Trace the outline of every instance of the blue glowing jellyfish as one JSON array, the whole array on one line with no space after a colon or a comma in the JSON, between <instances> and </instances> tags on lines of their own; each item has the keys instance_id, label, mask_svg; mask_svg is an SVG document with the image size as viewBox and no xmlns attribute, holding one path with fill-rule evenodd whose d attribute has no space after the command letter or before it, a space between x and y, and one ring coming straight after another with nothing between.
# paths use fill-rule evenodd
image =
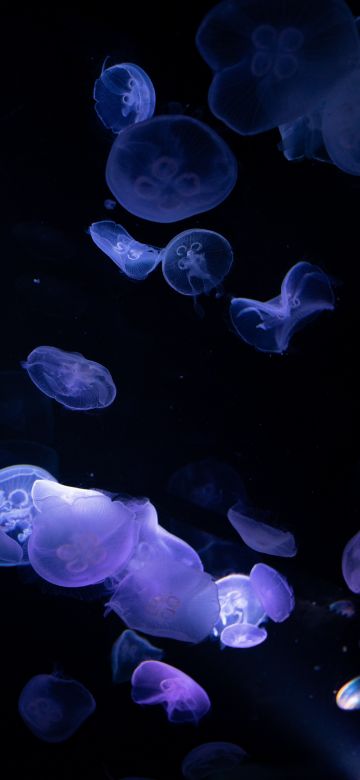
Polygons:
<instances>
[{"instance_id":1,"label":"blue glowing jellyfish","mask_svg":"<svg viewBox=\"0 0 360 780\"><path fill-rule=\"evenodd\" d=\"M350 590L355 593L360 593L360 530L349 540L345 546L342 557L342 573L345 581Z\"/></svg>"},{"instance_id":2,"label":"blue glowing jellyfish","mask_svg":"<svg viewBox=\"0 0 360 780\"><path fill-rule=\"evenodd\" d=\"M294 537L291 532L282 530L271 526L256 519L245 513L242 502L231 507L228 513L228 518L230 522L245 543L252 549L256 551L271 555L283 557L292 557L296 555L297 549Z\"/></svg>"},{"instance_id":3,"label":"blue glowing jellyfish","mask_svg":"<svg viewBox=\"0 0 360 780\"><path fill-rule=\"evenodd\" d=\"M229 742L208 742L197 746L186 755L181 766L183 776L188 780L202 780L206 778L210 778L215 774L217 779L220 773L229 771L236 768L243 762L247 755L245 751L237 745Z\"/></svg>"},{"instance_id":4,"label":"blue glowing jellyfish","mask_svg":"<svg viewBox=\"0 0 360 780\"><path fill-rule=\"evenodd\" d=\"M33 677L27 682L20 695L18 705L21 717L32 733L40 739L52 743L63 742L73 735L87 718L93 713L96 707L96 703L91 693L79 682L75 680L61 677L56 674L40 674Z\"/></svg>"},{"instance_id":5,"label":"blue glowing jellyfish","mask_svg":"<svg viewBox=\"0 0 360 780\"><path fill-rule=\"evenodd\" d=\"M264 642L267 637L267 632L265 628L247 623L236 623L225 627L221 632L220 639L222 645L238 649L245 649L254 647Z\"/></svg>"},{"instance_id":6,"label":"blue glowing jellyfish","mask_svg":"<svg viewBox=\"0 0 360 780\"><path fill-rule=\"evenodd\" d=\"M175 496L205 509L209 509L220 514L226 514L230 506L243 497L245 500L245 490L243 482L234 468L214 458L210 457L199 461L192 462L178 469L170 478L168 485L168 491Z\"/></svg>"},{"instance_id":7,"label":"blue glowing jellyfish","mask_svg":"<svg viewBox=\"0 0 360 780\"><path fill-rule=\"evenodd\" d=\"M355 677L343 685L338 691L336 695L336 703L339 708L343 710L360 710L360 677Z\"/></svg>"},{"instance_id":8,"label":"blue glowing jellyfish","mask_svg":"<svg viewBox=\"0 0 360 780\"><path fill-rule=\"evenodd\" d=\"M89 360L79 353L66 352L58 348L47 346L40 346L33 350L22 365L27 371L34 384L46 395L56 400L68 409L77 410L87 410L107 407L113 402L116 395L116 388L109 371L99 363Z\"/></svg>"},{"instance_id":9,"label":"blue glowing jellyfish","mask_svg":"<svg viewBox=\"0 0 360 780\"><path fill-rule=\"evenodd\" d=\"M305 3L301 0L284 3L280 0L272 0L266 3L255 0L225 0L213 8L205 17L197 33L197 45L201 55L215 72L209 93L209 106L215 115L240 134L255 134L291 121L316 109L338 78L350 71L359 56L360 47L355 22L349 9L343 0L319 0L315 3Z\"/></svg>"},{"instance_id":10,"label":"blue glowing jellyfish","mask_svg":"<svg viewBox=\"0 0 360 780\"><path fill-rule=\"evenodd\" d=\"M166 711L169 721L176 723L191 722L196 724L210 710L210 700L204 689L189 676L174 667L159 661L145 661L137 667L132 676L132 698L137 704L150 705L161 704Z\"/></svg>"},{"instance_id":11,"label":"blue glowing jellyfish","mask_svg":"<svg viewBox=\"0 0 360 780\"><path fill-rule=\"evenodd\" d=\"M132 630L124 630L113 645L111 654L112 662L112 678L114 683L121 683L130 680L135 669L143 660L161 660L164 655L163 650L155 646Z\"/></svg>"},{"instance_id":12,"label":"blue glowing jellyfish","mask_svg":"<svg viewBox=\"0 0 360 780\"><path fill-rule=\"evenodd\" d=\"M355 606L352 601L346 600L339 600L334 602L329 605L329 610L336 614L350 619L355 616L356 612Z\"/></svg>"},{"instance_id":13,"label":"blue glowing jellyfish","mask_svg":"<svg viewBox=\"0 0 360 780\"><path fill-rule=\"evenodd\" d=\"M185 230L173 238L162 252L162 270L167 283L174 289L182 294L194 296L202 293L206 293L219 286L231 267L233 260L233 253L229 242L221 235L212 231L199 229Z\"/></svg>"},{"instance_id":14,"label":"blue glowing jellyfish","mask_svg":"<svg viewBox=\"0 0 360 780\"><path fill-rule=\"evenodd\" d=\"M27 551L28 540L32 532L33 522L36 513L31 494L32 487L35 480L52 480L56 482L55 478L48 472L37 466L20 464L0 469L0 529L1 533L0 540L0 566L9 565L7 566L29 563Z\"/></svg>"},{"instance_id":15,"label":"blue glowing jellyfish","mask_svg":"<svg viewBox=\"0 0 360 780\"><path fill-rule=\"evenodd\" d=\"M128 126L151 118L154 114L156 98L154 87L149 77L143 69L137 65L130 63L121 63L107 68L103 67L100 77L95 81L93 97L95 101L95 109L100 119L106 127L117 133Z\"/></svg>"},{"instance_id":16,"label":"blue glowing jellyfish","mask_svg":"<svg viewBox=\"0 0 360 780\"><path fill-rule=\"evenodd\" d=\"M29 560L36 572L45 580L64 587L79 587L98 583L122 569L132 555L137 538L137 531L134 514L122 504L97 491L75 488L44 480L34 482L32 493L33 502L38 510L28 545Z\"/></svg>"},{"instance_id":17,"label":"blue glowing jellyfish","mask_svg":"<svg viewBox=\"0 0 360 780\"><path fill-rule=\"evenodd\" d=\"M295 602L293 590L287 581L285 577L276 570L266 564L258 563L252 569L250 573L250 583L256 595L261 603L266 614L275 622L282 622L288 618L295 606Z\"/></svg>"},{"instance_id":18,"label":"blue glowing jellyfish","mask_svg":"<svg viewBox=\"0 0 360 780\"><path fill-rule=\"evenodd\" d=\"M330 163L331 160L325 146L322 131L322 111L315 111L308 115L300 117L292 122L280 125L279 129L281 137L281 142L278 147L283 153L286 159L290 161L299 161L307 159Z\"/></svg>"},{"instance_id":19,"label":"blue glowing jellyfish","mask_svg":"<svg viewBox=\"0 0 360 780\"><path fill-rule=\"evenodd\" d=\"M215 636L221 635L225 627L241 624L256 626L263 622L266 618L265 609L252 586L249 576L242 574L231 574L216 581L220 606L220 612L218 621L213 630Z\"/></svg>"},{"instance_id":20,"label":"blue glowing jellyfish","mask_svg":"<svg viewBox=\"0 0 360 780\"><path fill-rule=\"evenodd\" d=\"M360 106L359 102L360 80L360 68L357 68L337 83L326 101L322 117L322 131L325 146L331 160L336 166L345 172L356 176L360 176Z\"/></svg>"},{"instance_id":21,"label":"blue glowing jellyfish","mask_svg":"<svg viewBox=\"0 0 360 780\"><path fill-rule=\"evenodd\" d=\"M334 309L335 299L329 278L320 268L307 262L299 262L287 273L282 283L280 295L266 302L243 298L232 298L230 306L230 316L236 332L245 342L264 352L283 353L287 348L290 340L295 332L304 326L308 320L312 319L322 311Z\"/></svg>"},{"instance_id":22,"label":"blue glowing jellyfish","mask_svg":"<svg viewBox=\"0 0 360 780\"><path fill-rule=\"evenodd\" d=\"M128 277L135 280L143 280L154 270L161 260L160 250L152 246L137 241L121 226L112 221L100 221L92 224L89 229L90 234L94 242L119 268Z\"/></svg>"},{"instance_id":23,"label":"blue glowing jellyfish","mask_svg":"<svg viewBox=\"0 0 360 780\"><path fill-rule=\"evenodd\" d=\"M125 129L116 137L107 162L106 175L108 185L113 195L123 207L136 216L152 221L162 223L174 222L214 208L224 200L234 187L237 176L237 163L226 143L212 129L196 119L180 115L157 117Z\"/></svg>"}]
</instances>

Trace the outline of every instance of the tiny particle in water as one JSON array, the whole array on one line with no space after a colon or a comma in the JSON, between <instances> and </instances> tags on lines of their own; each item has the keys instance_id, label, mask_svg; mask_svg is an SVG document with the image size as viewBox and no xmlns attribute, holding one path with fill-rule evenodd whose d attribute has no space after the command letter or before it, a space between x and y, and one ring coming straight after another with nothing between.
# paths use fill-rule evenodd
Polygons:
<instances>
[{"instance_id":1,"label":"tiny particle in water","mask_svg":"<svg viewBox=\"0 0 360 780\"><path fill-rule=\"evenodd\" d=\"M40 285L40 279L38 278L34 278L33 281L33 283L38 285L39 283Z\"/></svg>"}]
</instances>

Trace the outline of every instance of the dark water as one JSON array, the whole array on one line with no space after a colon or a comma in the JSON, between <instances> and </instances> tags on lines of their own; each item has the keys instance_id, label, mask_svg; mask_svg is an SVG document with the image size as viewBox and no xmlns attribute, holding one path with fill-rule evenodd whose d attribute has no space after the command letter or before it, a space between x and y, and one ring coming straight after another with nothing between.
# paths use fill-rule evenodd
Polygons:
<instances>
[{"instance_id":1,"label":"dark water","mask_svg":"<svg viewBox=\"0 0 360 780\"><path fill-rule=\"evenodd\" d=\"M194 47L195 30L211 3L173 4L109 4L93 10L67 6L20 11L8 5L1 22L1 156L2 212L0 466L33 458L67 484L149 496L159 509L160 522L170 529L181 521L187 529L202 529L234 542L237 536L225 518L178 501L165 489L172 473L187 462L214 456L237 469L254 504L274 513L297 536L299 555L278 565L295 587L297 610L285 624L270 626L268 642L250 651L221 651L215 642L192 647L168 640L161 643L167 654L165 660L194 676L208 690L213 710L197 727L169 725L161 708L140 708L131 702L129 685L111 685L110 649L123 626L114 613L106 618L97 592L65 593L15 570L1 570L1 766L6 778L120 778L131 775L178 780L183 756L202 741L227 740L241 745L264 774L253 767L251 777L358 778L360 771L359 713L338 710L333 692L360 670L359 611L352 620L329 612L330 602L351 597L358 611L360 604L345 587L340 566L343 545L358 529L359 431L358 258L359 180L324 164L289 164L278 150L278 131L251 138L238 137L212 117L205 102L210 73ZM118 60L138 63L150 74L157 91L157 113L167 112L172 100L219 131L239 160L239 182L230 197L217 209L173 226L144 222L118 208L109 213L102 204L110 196L103 175L112 136L100 125L92 106L92 86L108 53ZM201 319L189 299L168 288L159 269L145 283L130 283L92 244L85 230L92 221L108 218L121 222L136 239L163 246L177 231L195 226L221 232L233 245L237 258L224 286L224 297L204 299ZM262 355L239 341L230 329L227 311L230 294L266 299L276 295L285 272L301 258L317 264L337 280L337 307L296 335L286 356ZM117 402L102 413L75 414L42 399L20 372L19 363L40 343L83 353L108 367L118 387ZM73 738L61 746L43 744L29 733L17 714L18 693L32 675L59 668L85 683L97 700L97 711ZM26 396L27 412L20 415L14 399Z\"/></svg>"}]
</instances>

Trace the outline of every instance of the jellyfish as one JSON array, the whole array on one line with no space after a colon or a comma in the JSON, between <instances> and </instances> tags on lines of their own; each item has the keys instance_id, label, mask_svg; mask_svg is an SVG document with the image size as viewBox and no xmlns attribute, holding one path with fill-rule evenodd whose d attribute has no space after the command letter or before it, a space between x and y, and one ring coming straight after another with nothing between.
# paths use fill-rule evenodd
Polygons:
<instances>
[{"instance_id":1,"label":"jellyfish","mask_svg":"<svg viewBox=\"0 0 360 780\"><path fill-rule=\"evenodd\" d=\"M173 238L162 252L162 268L165 279L171 287L182 294L193 296L209 292L213 289L218 287L231 268L233 257L232 249L228 241L221 235L212 231L199 229L185 230Z\"/></svg>"},{"instance_id":2,"label":"jellyfish","mask_svg":"<svg viewBox=\"0 0 360 780\"><path fill-rule=\"evenodd\" d=\"M360 79L360 69L359 67L338 81L326 100L322 116L322 130L325 147L332 162L344 172L356 176L360 176L360 108L359 101Z\"/></svg>"},{"instance_id":3,"label":"jellyfish","mask_svg":"<svg viewBox=\"0 0 360 780\"><path fill-rule=\"evenodd\" d=\"M132 698L137 704L150 705L161 704L164 708L170 722L179 723L189 722L197 724L200 719L206 715L210 708L210 700L205 690L188 675L176 668L160 661L143 661L135 670L132 676Z\"/></svg>"},{"instance_id":4,"label":"jellyfish","mask_svg":"<svg viewBox=\"0 0 360 780\"><path fill-rule=\"evenodd\" d=\"M86 687L76 680L59 676L58 674L40 674L33 677L27 682L20 695L18 705L20 715L25 723L35 736L44 741L52 743L63 742L73 735L87 718L93 713L96 707L96 703L92 695Z\"/></svg>"},{"instance_id":5,"label":"jellyfish","mask_svg":"<svg viewBox=\"0 0 360 780\"><path fill-rule=\"evenodd\" d=\"M347 585L350 590L355 593L360 593L360 530L349 540L345 546L342 557L342 574Z\"/></svg>"},{"instance_id":6,"label":"jellyfish","mask_svg":"<svg viewBox=\"0 0 360 780\"><path fill-rule=\"evenodd\" d=\"M265 610L260 600L254 590L251 583L249 576L242 574L231 574L216 581L220 606L220 612L218 621L214 627L213 632L215 636L221 635L225 628L237 624L244 624L247 626L256 626L265 621L266 617Z\"/></svg>"},{"instance_id":7,"label":"jellyfish","mask_svg":"<svg viewBox=\"0 0 360 780\"><path fill-rule=\"evenodd\" d=\"M112 678L114 683L121 683L130 680L134 670L143 660L162 660L164 654L163 650L155 646L132 630L124 630L113 645L111 654L112 662Z\"/></svg>"},{"instance_id":8,"label":"jellyfish","mask_svg":"<svg viewBox=\"0 0 360 780\"><path fill-rule=\"evenodd\" d=\"M355 677L343 685L338 691L336 695L336 703L339 708L345 710L356 710L360 709L360 677Z\"/></svg>"},{"instance_id":9,"label":"jellyfish","mask_svg":"<svg viewBox=\"0 0 360 780\"><path fill-rule=\"evenodd\" d=\"M222 645L238 649L244 649L254 647L264 642L267 637L267 630L263 627L245 623L235 623L224 628L220 634L220 640Z\"/></svg>"},{"instance_id":10,"label":"jellyfish","mask_svg":"<svg viewBox=\"0 0 360 780\"><path fill-rule=\"evenodd\" d=\"M115 222L106 220L92 224L89 229L90 234L94 242L119 268L128 277L135 280L143 280L154 270L161 260L160 250L152 246L141 243L132 238L128 232L121 225L117 225Z\"/></svg>"},{"instance_id":11,"label":"jellyfish","mask_svg":"<svg viewBox=\"0 0 360 780\"><path fill-rule=\"evenodd\" d=\"M175 496L203 508L225 515L230 506L243 498L245 501L245 490L244 485L236 470L227 464L211 457L190 463L173 472L168 484L168 492Z\"/></svg>"},{"instance_id":12,"label":"jellyfish","mask_svg":"<svg viewBox=\"0 0 360 780\"><path fill-rule=\"evenodd\" d=\"M16 565L29 562L27 553L28 541L32 532L34 517L36 513L31 494L33 483L37 480L43 479L56 482L55 478L48 472L40 467L26 464L20 464L0 469L0 566L9 565Z\"/></svg>"},{"instance_id":13,"label":"jellyfish","mask_svg":"<svg viewBox=\"0 0 360 780\"><path fill-rule=\"evenodd\" d=\"M285 158L290 161L298 161L306 159L314 160L331 163L330 157L325 147L322 131L322 111L318 110L304 116L302 116L291 122L280 125L279 129L281 137L281 142L278 147L283 153Z\"/></svg>"},{"instance_id":14,"label":"jellyfish","mask_svg":"<svg viewBox=\"0 0 360 780\"><path fill-rule=\"evenodd\" d=\"M229 742L208 742L197 746L186 755L181 766L183 776L188 780L201 780L206 778L210 778L215 774L217 778L219 773L226 772L239 766L247 756L246 752L237 745Z\"/></svg>"},{"instance_id":15,"label":"jellyfish","mask_svg":"<svg viewBox=\"0 0 360 780\"><path fill-rule=\"evenodd\" d=\"M256 519L245 513L242 502L231 507L227 515L230 522L245 543L253 550L267 554L283 557L292 557L296 555L297 551L295 540L291 532L275 528Z\"/></svg>"},{"instance_id":16,"label":"jellyfish","mask_svg":"<svg viewBox=\"0 0 360 780\"><path fill-rule=\"evenodd\" d=\"M116 388L108 369L98 363L87 359L79 353L66 352L60 349L49 346L41 346L34 349L28 356L27 360L21 364L27 371L34 384L46 395L53 398L67 408L73 410L87 410L107 407L114 401L116 394Z\"/></svg>"},{"instance_id":17,"label":"jellyfish","mask_svg":"<svg viewBox=\"0 0 360 780\"><path fill-rule=\"evenodd\" d=\"M79 587L98 583L114 574L124 567L132 554L137 540L137 531L134 514L121 503L114 501L98 491L76 488L45 480L36 480L32 489L32 499L39 512L34 523L28 546L29 561L36 572L44 579L51 583L65 587Z\"/></svg>"},{"instance_id":18,"label":"jellyfish","mask_svg":"<svg viewBox=\"0 0 360 780\"><path fill-rule=\"evenodd\" d=\"M209 92L209 107L215 115L238 133L248 135L265 131L310 113L331 90L336 80L350 71L358 59L360 50L356 24L349 9L343 0L319 0L315 3L305 3L301 0L295 0L285 3L280 0L272 0L266 3L255 0L225 0L213 8L204 18L197 33L196 42L201 55L215 72Z\"/></svg>"},{"instance_id":19,"label":"jellyfish","mask_svg":"<svg viewBox=\"0 0 360 780\"><path fill-rule=\"evenodd\" d=\"M187 116L172 115L156 117L124 129L115 139L107 162L106 177L108 185L113 195L124 208L136 216L152 221L162 223L174 222L214 208L226 198L234 187L237 176L237 163L226 143L212 129L196 119Z\"/></svg>"},{"instance_id":20,"label":"jellyfish","mask_svg":"<svg viewBox=\"0 0 360 780\"><path fill-rule=\"evenodd\" d=\"M307 321L317 316L320 312L334 309L335 300L329 277L318 267L308 262L299 262L290 269L283 280L280 295L266 302L262 302L244 298L232 298L230 305L230 318L237 334L247 343L253 346L260 351L276 353L283 353L287 348L294 333L305 325Z\"/></svg>"},{"instance_id":21,"label":"jellyfish","mask_svg":"<svg viewBox=\"0 0 360 780\"><path fill-rule=\"evenodd\" d=\"M100 77L95 81L93 97L95 101L95 111L104 125L116 134L128 126L151 118L154 114L156 98L154 86L148 75L140 66L130 63L122 63L106 68L104 65Z\"/></svg>"},{"instance_id":22,"label":"jellyfish","mask_svg":"<svg viewBox=\"0 0 360 780\"><path fill-rule=\"evenodd\" d=\"M284 576L268 565L261 563L257 563L252 569L250 573L250 583L256 595L261 603L266 614L275 622L282 622L288 618L295 606L295 602L293 590Z\"/></svg>"},{"instance_id":23,"label":"jellyfish","mask_svg":"<svg viewBox=\"0 0 360 780\"><path fill-rule=\"evenodd\" d=\"M329 609L330 611L347 618L353 618L356 612L355 606L352 601L346 600L339 600L334 602L329 605Z\"/></svg>"}]
</instances>

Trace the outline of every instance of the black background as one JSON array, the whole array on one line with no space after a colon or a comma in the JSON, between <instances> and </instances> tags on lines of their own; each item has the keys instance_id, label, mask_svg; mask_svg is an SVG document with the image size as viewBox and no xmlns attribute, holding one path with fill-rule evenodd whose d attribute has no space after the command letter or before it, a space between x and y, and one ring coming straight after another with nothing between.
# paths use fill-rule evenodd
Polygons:
<instances>
[{"instance_id":1,"label":"black background","mask_svg":"<svg viewBox=\"0 0 360 780\"><path fill-rule=\"evenodd\" d=\"M340 575L343 544L358 530L359 408L358 285L359 180L329 166L313 163L289 164L278 149L278 131L242 139L211 116L205 101L211 73L195 49L194 34L210 2L164 4L113 3L85 11L68 6L18 11L5 7L1 25L1 284L0 467L37 456L39 465L51 465L62 483L149 496L159 508L160 521L169 528L173 518L236 542L236 536L226 519L177 502L165 489L173 471L185 464L211 455L237 468L255 505L269 510L295 533L300 550L296 559L274 561L294 585L297 601L295 613L285 625L270 625L268 642L250 651L221 651L215 642L193 647L170 641L157 642L167 650L166 660L194 676L208 690L213 710L197 727L169 725L161 708L140 708L131 701L129 685L111 686L110 649L122 626L115 614L103 619L103 602L88 594L65 594L15 570L1 569L1 765L5 777L40 778L121 778L129 775L180 779L180 762L189 749L208 740L230 740L248 750L251 766L238 777L358 778L360 771L360 715L339 711L333 692L360 670L358 616L351 620L328 611L332 600L352 597ZM118 206L112 213L103 207L109 196L103 173L113 136L99 123L93 108L92 89L107 54L115 61L137 62L149 73L157 92L157 114L167 113L176 101L185 113L207 121L229 144L239 162L238 184L229 198L215 210L171 226L141 221ZM109 218L123 224L136 239L162 246L180 230L195 226L220 231L232 242L236 258L222 297L203 300L204 318L199 317L189 300L166 285L159 268L145 283L130 283L92 243L86 231L91 222ZM239 340L231 330L227 312L230 295L267 299L277 295L285 272L301 258L320 265L336 282L337 306L295 336L285 356L260 354ZM40 398L19 364L40 343L80 352L108 367L119 390L115 403L102 413L74 413ZM17 715L17 698L24 684L34 674L51 672L56 665L88 686L97 700L97 710L75 736L61 746L48 745L34 738ZM17 392L25 411L12 402Z\"/></svg>"}]
</instances>

